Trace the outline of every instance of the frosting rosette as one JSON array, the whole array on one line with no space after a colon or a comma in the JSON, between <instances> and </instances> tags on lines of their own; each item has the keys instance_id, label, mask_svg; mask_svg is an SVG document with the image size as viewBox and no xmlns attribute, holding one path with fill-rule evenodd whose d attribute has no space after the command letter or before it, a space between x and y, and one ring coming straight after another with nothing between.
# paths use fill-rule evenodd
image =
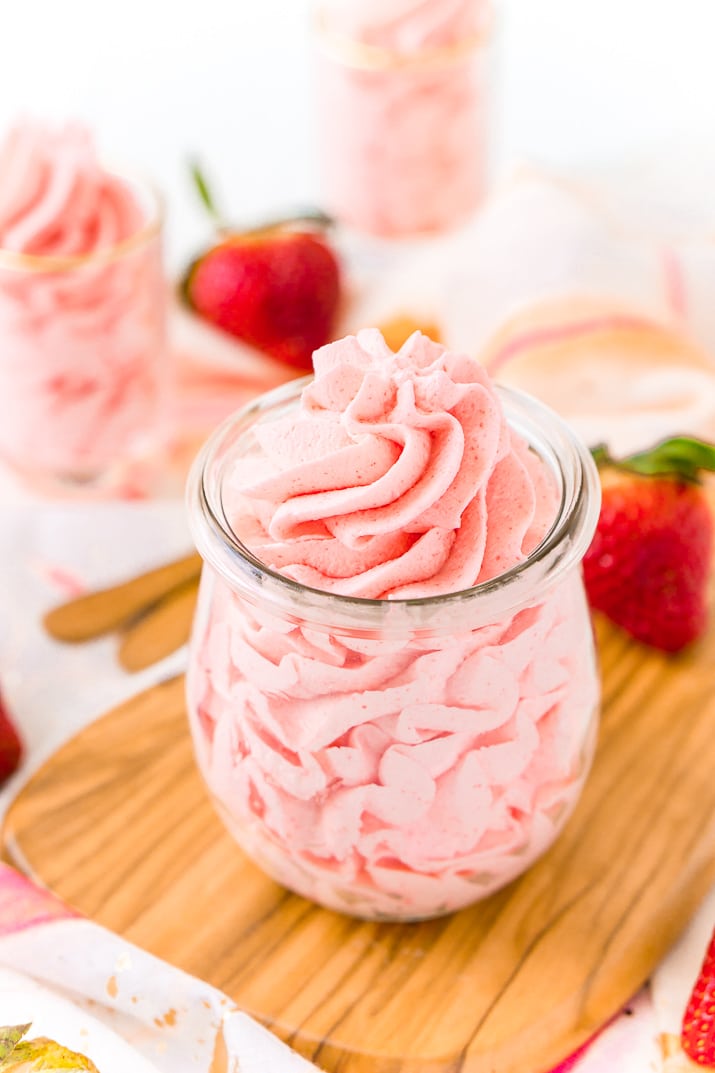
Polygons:
<instances>
[{"instance_id":1,"label":"frosting rosette","mask_svg":"<svg viewBox=\"0 0 715 1073\"><path fill-rule=\"evenodd\" d=\"M101 169L91 136L82 125L71 124L56 130L31 123L12 128L0 150L0 249L17 253L38 256L71 257L108 249L136 234L144 224L144 215L133 191L121 178Z\"/></svg>"},{"instance_id":2,"label":"frosting rosette","mask_svg":"<svg viewBox=\"0 0 715 1073\"><path fill-rule=\"evenodd\" d=\"M473 358L451 353L417 332L394 355L378 331L364 331L314 353L315 380L304 390L298 413L256 427L255 434L263 457L259 467L253 457L238 465L229 485L243 496L242 525L253 517L250 545L259 559L302 584L341 595L377 599L414 599L461 591L504 572L524 560L545 535L556 516L556 491L543 466L521 437L511 430L485 370Z\"/></svg>"},{"instance_id":3,"label":"frosting rosette","mask_svg":"<svg viewBox=\"0 0 715 1073\"><path fill-rule=\"evenodd\" d=\"M89 131L74 123L52 130L34 122L16 126L0 146L0 453L19 470L35 476L85 480L94 478L133 453L156 420L163 360L165 311L158 206L139 185L110 172L100 163Z\"/></svg>"},{"instance_id":4,"label":"frosting rosette","mask_svg":"<svg viewBox=\"0 0 715 1073\"><path fill-rule=\"evenodd\" d=\"M206 563L189 661L188 708L199 766L220 814L240 844L276 879L329 907L374 918L415 919L452 911L494 891L519 874L548 847L569 816L586 777L594 746L598 691L591 627L578 566L598 516L598 477L588 454L547 410L537 418L554 424L555 441L539 440L524 401L502 398L479 363L415 334L395 355L377 332L367 330L315 353L315 379L228 423L199 458L190 482L191 526Z\"/></svg>"}]
</instances>

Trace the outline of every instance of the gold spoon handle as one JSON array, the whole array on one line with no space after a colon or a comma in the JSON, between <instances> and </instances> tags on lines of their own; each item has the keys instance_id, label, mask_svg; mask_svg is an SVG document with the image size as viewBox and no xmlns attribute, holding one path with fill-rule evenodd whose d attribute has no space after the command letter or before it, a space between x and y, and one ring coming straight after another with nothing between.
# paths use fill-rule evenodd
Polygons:
<instances>
[{"instance_id":1,"label":"gold spoon handle","mask_svg":"<svg viewBox=\"0 0 715 1073\"><path fill-rule=\"evenodd\" d=\"M202 561L199 555L195 553L187 557L150 571L123 584L85 595L51 610L44 618L45 629L56 640L73 643L89 640L103 635L116 629L176 588L199 577Z\"/></svg>"},{"instance_id":2,"label":"gold spoon handle","mask_svg":"<svg viewBox=\"0 0 715 1073\"><path fill-rule=\"evenodd\" d=\"M118 656L120 664L129 672L139 671L159 661L183 645L189 639L198 590L198 579L194 579L172 591L125 632L121 643Z\"/></svg>"}]
</instances>

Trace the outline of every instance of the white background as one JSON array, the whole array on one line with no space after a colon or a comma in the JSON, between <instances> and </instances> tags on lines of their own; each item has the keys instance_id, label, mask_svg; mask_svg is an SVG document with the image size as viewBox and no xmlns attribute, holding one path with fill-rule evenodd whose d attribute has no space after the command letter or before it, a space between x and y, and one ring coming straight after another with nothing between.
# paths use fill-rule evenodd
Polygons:
<instances>
[{"instance_id":1,"label":"white background","mask_svg":"<svg viewBox=\"0 0 715 1073\"><path fill-rule=\"evenodd\" d=\"M193 154L200 155L234 217L239 219L316 198L308 0L33 0L0 0L0 132L19 114L28 112L53 118L81 116L96 128L105 156L134 163L152 175L169 196L171 259L183 256L203 234L202 221L186 180L186 159ZM497 159L501 168L525 157L556 165L597 165L655 154L669 158L687 145L697 168L698 152L712 156L715 146L715 0L502 0L499 7Z\"/></svg>"}]
</instances>

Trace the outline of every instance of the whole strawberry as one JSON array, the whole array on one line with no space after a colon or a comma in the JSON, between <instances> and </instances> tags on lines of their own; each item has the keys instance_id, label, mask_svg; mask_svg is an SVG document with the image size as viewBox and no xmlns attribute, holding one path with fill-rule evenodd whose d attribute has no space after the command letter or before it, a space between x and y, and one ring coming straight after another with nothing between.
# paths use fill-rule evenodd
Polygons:
<instances>
[{"instance_id":1,"label":"whole strawberry","mask_svg":"<svg viewBox=\"0 0 715 1073\"><path fill-rule=\"evenodd\" d=\"M692 1061L704 1067L715 1068L715 934L713 932L699 975L689 999L684 1016L681 1031L681 1043L684 1051Z\"/></svg>"},{"instance_id":2,"label":"whole strawberry","mask_svg":"<svg viewBox=\"0 0 715 1073\"><path fill-rule=\"evenodd\" d=\"M185 294L194 310L215 325L289 365L310 369L313 351L331 340L340 296L340 270L335 256L319 235L304 231L294 231L278 227L252 234L234 235L209 251L193 264L185 284Z\"/></svg>"},{"instance_id":3,"label":"whole strawberry","mask_svg":"<svg viewBox=\"0 0 715 1073\"><path fill-rule=\"evenodd\" d=\"M0 784L12 775L18 767L22 758L23 749L20 737L9 715L1 694L0 697Z\"/></svg>"},{"instance_id":4,"label":"whole strawberry","mask_svg":"<svg viewBox=\"0 0 715 1073\"><path fill-rule=\"evenodd\" d=\"M682 436L657 444L653 449L615 461L602 446L593 451L601 473L603 500L595 537L584 559L584 577L590 604L640 641L666 651L676 652L702 635L707 625L707 584L713 553L713 516L699 479L703 470L715 471L715 445Z\"/></svg>"},{"instance_id":5,"label":"whole strawberry","mask_svg":"<svg viewBox=\"0 0 715 1073\"><path fill-rule=\"evenodd\" d=\"M341 272L338 259L320 230L328 221L321 213L314 213L247 232L232 232L221 223L203 175L195 167L194 178L202 199L222 232L222 240L199 257L190 267L183 284L183 293L190 306L200 315L218 327L290 365L310 370L313 351L332 339L341 296Z\"/></svg>"}]
</instances>

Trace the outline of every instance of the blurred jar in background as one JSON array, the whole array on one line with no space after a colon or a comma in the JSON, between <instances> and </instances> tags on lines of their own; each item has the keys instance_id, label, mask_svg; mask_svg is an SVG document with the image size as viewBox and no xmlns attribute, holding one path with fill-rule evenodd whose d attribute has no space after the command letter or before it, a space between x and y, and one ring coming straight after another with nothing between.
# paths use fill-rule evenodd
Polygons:
<instances>
[{"instance_id":1,"label":"blurred jar in background","mask_svg":"<svg viewBox=\"0 0 715 1073\"><path fill-rule=\"evenodd\" d=\"M318 102L325 207L342 223L363 232L383 237L412 237L449 231L472 216L485 194L488 164L489 48L491 9L488 0L323 0L317 4L316 27L319 57Z\"/></svg>"},{"instance_id":2,"label":"blurred jar in background","mask_svg":"<svg viewBox=\"0 0 715 1073\"><path fill-rule=\"evenodd\" d=\"M157 441L165 370L165 292L161 248L162 214L157 194L144 185L106 170L98 161L89 132L74 124L54 131L28 122L14 129L0 147L0 456L22 475L32 480L83 483L101 482L124 463L144 456Z\"/></svg>"}]
</instances>

